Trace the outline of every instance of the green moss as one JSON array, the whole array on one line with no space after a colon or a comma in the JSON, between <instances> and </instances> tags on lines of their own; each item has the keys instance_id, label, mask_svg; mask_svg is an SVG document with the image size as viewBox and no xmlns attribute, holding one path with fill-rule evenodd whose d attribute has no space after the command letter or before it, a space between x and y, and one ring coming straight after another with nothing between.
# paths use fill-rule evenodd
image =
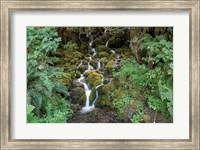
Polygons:
<instances>
[{"instance_id":1,"label":"green moss","mask_svg":"<svg viewBox=\"0 0 200 150\"><path fill-rule=\"evenodd\" d=\"M106 60L108 59L106 57L102 57L100 60L101 63L105 61Z\"/></svg>"},{"instance_id":2,"label":"green moss","mask_svg":"<svg viewBox=\"0 0 200 150\"><path fill-rule=\"evenodd\" d=\"M92 103L96 97L96 89L93 87L89 98L90 102L91 105Z\"/></svg>"},{"instance_id":3,"label":"green moss","mask_svg":"<svg viewBox=\"0 0 200 150\"><path fill-rule=\"evenodd\" d=\"M143 121L147 123L150 123L151 121L151 116L147 115L143 115Z\"/></svg>"},{"instance_id":4,"label":"green moss","mask_svg":"<svg viewBox=\"0 0 200 150\"><path fill-rule=\"evenodd\" d=\"M110 48L105 46L106 45L99 45L96 50L99 52L104 52L111 53L111 49Z\"/></svg>"},{"instance_id":5,"label":"green moss","mask_svg":"<svg viewBox=\"0 0 200 150\"><path fill-rule=\"evenodd\" d=\"M82 63L83 65L87 65L88 63L88 61L87 60L83 60Z\"/></svg>"},{"instance_id":6,"label":"green moss","mask_svg":"<svg viewBox=\"0 0 200 150\"><path fill-rule=\"evenodd\" d=\"M107 63L105 69L106 67L106 71L107 70L111 69L112 65L113 67L114 61L112 60Z\"/></svg>"},{"instance_id":7,"label":"green moss","mask_svg":"<svg viewBox=\"0 0 200 150\"><path fill-rule=\"evenodd\" d=\"M87 54L88 52L88 47L89 47L88 43L81 43L79 51L84 54Z\"/></svg>"},{"instance_id":8,"label":"green moss","mask_svg":"<svg viewBox=\"0 0 200 150\"><path fill-rule=\"evenodd\" d=\"M106 52L99 52L98 54L99 58L106 58L104 57L108 58L109 56L110 55Z\"/></svg>"},{"instance_id":9,"label":"green moss","mask_svg":"<svg viewBox=\"0 0 200 150\"><path fill-rule=\"evenodd\" d=\"M80 52L77 51L73 53L73 58L77 58L78 60L83 59L84 55Z\"/></svg>"},{"instance_id":10,"label":"green moss","mask_svg":"<svg viewBox=\"0 0 200 150\"><path fill-rule=\"evenodd\" d=\"M70 93L70 96L73 104L79 104L83 106L85 103L86 99L85 90L81 87L75 87L77 88L73 88Z\"/></svg>"},{"instance_id":11,"label":"green moss","mask_svg":"<svg viewBox=\"0 0 200 150\"><path fill-rule=\"evenodd\" d=\"M68 73L64 73L63 71L62 75L63 76L55 79L56 80L60 81L63 85L64 86L69 88L71 85L72 79L72 75Z\"/></svg>"},{"instance_id":12,"label":"green moss","mask_svg":"<svg viewBox=\"0 0 200 150\"><path fill-rule=\"evenodd\" d=\"M93 41L92 45L93 47L97 47L98 45L102 45L104 43L98 38L97 38Z\"/></svg>"},{"instance_id":13,"label":"green moss","mask_svg":"<svg viewBox=\"0 0 200 150\"><path fill-rule=\"evenodd\" d=\"M111 107L112 106L112 102L110 101L106 95L101 95L101 97L100 95L96 101L96 106L101 107L105 107L106 106Z\"/></svg>"},{"instance_id":14,"label":"green moss","mask_svg":"<svg viewBox=\"0 0 200 150\"><path fill-rule=\"evenodd\" d=\"M78 68L78 72L79 70L82 74L87 68L87 66L86 65L82 65Z\"/></svg>"},{"instance_id":15,"label":"green moss","mask_svg":"<svg viewBox=\"0 0 200 150\"><path fill-rule=\"evenodd\" d=\"M100 84L101 84L101 80L102 78L101 74L100 74L96 72L91 72L93 73L90 73L86 79L86 80L89 84L91 87L95 87Z\"/></svg>"},{"instance_id":16,"label":"green moss","mask_svg":"<svg viewBox=\"0 0 200 150\"><path fill-rule=\"evenodd\" d=\"M80 78L81 74L81 72L80 71L76 71L76 75L75 76L76 78Z\"/></svg>"},{"instance_id":17,"label":"green moss","mask_svg":"<svg viewBox=\"0 0 200 150\"><path fill-rule=\"evenodd\" d=\"M94 67L95 68L97 68L97 61L94 59L90 61L90 65Z\"/></svg>"}]
</instances>

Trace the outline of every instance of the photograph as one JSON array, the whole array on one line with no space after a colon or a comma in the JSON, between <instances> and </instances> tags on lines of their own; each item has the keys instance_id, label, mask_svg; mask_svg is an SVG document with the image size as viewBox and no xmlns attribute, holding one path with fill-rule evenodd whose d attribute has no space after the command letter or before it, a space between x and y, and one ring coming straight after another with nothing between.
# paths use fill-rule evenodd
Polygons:
<instances>
[{"instance_id":1,"label":"photograph","mask_svg":"<svg viewBox=\"0 0 200 150\"><path fill-rule=\"evenodd\" d=\"M27 50L27 123L173 123L173 27L70 27L28 26L26 31L27 35L27 42L26 46Z\"/></svg>"}]
</instances>

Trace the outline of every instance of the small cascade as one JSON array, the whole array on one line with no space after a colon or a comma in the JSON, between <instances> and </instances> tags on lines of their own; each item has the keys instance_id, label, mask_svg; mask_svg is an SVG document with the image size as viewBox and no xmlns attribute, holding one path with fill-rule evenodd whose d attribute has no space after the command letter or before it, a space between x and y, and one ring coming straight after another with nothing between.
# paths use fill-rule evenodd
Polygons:
<instances>
[{"instance_id":1,"label":"small cascade","mask_svg":"<svg viewBox=\"0 0 200 150\"><path fill-rule=\"evenodd\" d=\"M80 63L77 67L78 69L82 64L82 59Z\"/></svg>"},{"instance_id":2,"label":"small cascade","mask_svg":"<svg viewBox=\"0 0 200 150\"><path fill-rule=\"evenodd\" d=\"M113 50L110 51L114 54L115 54L115 51Z\"/></svg>"},{"instance_id":3,"label":"small cascade","mask_svg":"<svg viewBox=\"0 0 200 150\"><path fill-rule=\"evenodd\" d=\"M100 61L98 59L98 64L97 69L98 71L101 67Z\"/></svg>"},{"instance_id":4,"label":"small cascade","mask_svg":"<svg viewBox=\"0 0 200 150\"><path fill-rule=\"evenodd\" d=\"M94 69L94 67L90 65L90 61L95 58L93 57L98 54L97 53L97 52L94 47L93 49L92 46L92 42L89 43L90 47L90 51L91 51L94 53L90 55L87 65L87 70L83 73L79 79L76 80L85 86L84 87L84 88L86 96L86 102L84 107L82 107L81 112L82 113L90 112L90 111L94 110L95 106L95 103L98 98L99 94L98 96L98 88L104 85L104 76L101 74L102 77L101 84L99 84L99 85L95 87L96 91L96 95L95 99L94 99L92 104L90 106L90 95L92 90L89 87L85 80L84 74L85 73L91 70L100 70L101 68L102 67L100 62L98 58L96 59L98 60L97 63L97 69ZM81 61L77 68L79 68L82 64L83 59L82 61L81 59ZM107 41L106 44L106 46L108 46L108 42L110 41ZM108 84L113 80L111 78L110 81ZM112 49L111 51L114 53L114 52Z\"/></svg>"},{"instance_id":5,"label":"small cascade","mask_svg":"<svg viewBox=\"0 0 200 150\"><path fill-rule=\"evenodd\" d=\"M109 41L107 41L105 45L107 47L108 47Z\"/></svg>"}]
</instances>

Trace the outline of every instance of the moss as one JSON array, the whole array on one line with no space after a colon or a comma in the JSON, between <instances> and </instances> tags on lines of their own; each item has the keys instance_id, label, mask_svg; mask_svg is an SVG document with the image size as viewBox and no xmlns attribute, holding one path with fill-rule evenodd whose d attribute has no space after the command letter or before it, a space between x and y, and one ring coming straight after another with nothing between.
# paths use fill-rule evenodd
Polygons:
<instances>
[{"instance_id":1,"label":"moss","mask_svg":"<svg viewBox=\"0 0 200 150\"><path fill-rule=\"evenodd\" d=\"M61 73L62 75L63 76L55 79L56 80L60 81L63 85L64 86L65 86L69 88L71 84L72 80L72 78L71 74L67 73L63 73L65 72Z\"/></svg>"},{"instance_id":2,"label":"moss","mask_svg":"<svg viewBox=\"0 0 200 150\"><path fill-rule=\"evenodd\" d=\"M82 63L83 65L87 65L88 63L88 61L87 60L83 60Z\"/></svg>"},{"instance_id":3,"label":"moss","mask_svg":"<svg viewBox=\"0 0 200 150\"><path fill-rule=\"evenodd\" d=\"M97 68L97 61L94 59L90 61L90 65L94 67L95 68Z\"/></svg>"},{"instance_id":4,"label":"moss","mask_svg":"<svg viewBox=\"0 0 200 150\"><path fill-rule=\"evenodd\" d=\"M70 96L73 104L77 104L84 105L86 100L86 97L84 89L81 87L75 87L77 88L73 88L70 93Z\"/></svg>"},{"instance_id":5,"label":"moss","mask_svg":"<svg viewBox=\"0 0 200 150\"><path fill-rule=\"evenodd\" d=\"M106 60L108 59L106 57L102 57L100 60L101 63L105 61Z\"/></svg>"},{"instance_id":6,"label":"moss","mask_svg":"<svg viewBox=\"0 0 200 150\"><path fill-rule=\"evenodd\" d=\"M96 97L96 88L93 87L89 98L90 102L91 105L93 101L94 101Z\"/></svg>"},{"instance_id":7,"label":"moss","mask_svg":"<svg viewBox=\"0 0 200 150\"><path fill-rule=\"evenodd\" d=\"M97 38L93 41L92 46L93 47L97 47L98 45L102 45L104 43L98 38Z\"/></svg>"},{"instance_id":8,"label":"moss","mask_svg":"<svg viewBox=\"0 0 200 150\"><path fill-rule=\"evenodd\" d=\"M124 113L118 113L118 117L123 120L126 121L130 120L129 119L128 114Z\"/></svg>"},{"instance_id":9,"label":"moss","mask_svg":"<svg viewBox=\"0 0 200 150\"><path fill-rule=\"evenodd\" d=\"M97 73L97 71L95 70L89 70L91 71L86 71L88 72L84 73L84 75L86 78L92 73Z\"/></svg>"},{"instance_id":10,"label":"moss","mask_svg":"<svg viewBox=\"0 0 200 150\"><path fill-rule=\"evenodd\" d=\"M79 49L78 45L75 43L71 43L66 49L66 51L73 52L74 51L78 51Z\"/></svg>"},{"instance_id":11,"label":"moss","mask_svg":"<svg viewBox=\"0 0 200 150\"><path fill-rule=\"evenodd\" d=\"M111 53L111 49L110 48L105 46L106 45L99 45L96 50L99 52L104 52Z\"/></svg>"},{"instance_id":12,"label":"moss","mask_svg":"<svg viewBox=\"0 0 200 150\"><path fill-rule=\"evenodd\" d=\"M86 65L82 65L78 68L78 72L79 70L82 74L87 68L87 66Z\"/></svg>"},{"instance_id":13,"label":"moss","mask_svg":"<svg viewBox=\"0 0 200 150\"><path fill-rule=\"evenodd\" d=\"M115 54L112 53L109 57L109 59L114 59L115 58Z\"/></svg>"},{"instance_id":14,"label":"moss","mask_svg":"<svg viewBox=\"0 0 200 150\"><path fill-rule=\"evenodd\" d=\"M111 107L112 106L112 102L110 101L106 95L101 95L101 97L100 95L96 101L96 106L101 107L106 107L104 106Z\"/></svg>"},{"instance_id":15,"label":"moss","mask_svg":"<svg viewBox=\"0 0 200 150\"><path fill-rule=\"evenodd\" d=\"M99 58L104 58L104 57L108 58L109 56L110 55L106 52L99 52L98 54Z\"/></svg>"},{"instance_id":16,"label":"moss","mask_svg":"<svg viewBox=\"0 0 200 150\"><path fill-rule=\"evenodd\" d=\"M135 100L132 105L132 108L135 110L137 110L138 107L140 103L140 102L141 101Z\"/></svg>"},{"instance_id":17,"label":"moss","mask_svg":"<svg viewBox=\"0 0 200 150\"><path fill-rule=\"evenodd\" d=\"M88 52L88 47L89 47L88 43L83 43L85 42L81 43L79 51L84 54L87 54Z\"/></svg>"},{"instance_id":18,"label":"moss","mask_svg":"<svg viewBox=\"0 0 200 150\"><path fill-rule=\"evenodd\" d=\"M151 122L151 116L147 115L143 115L143 121L147 123Z\"/></svg>"},{"instance_id":19,"label":"moss","mask_svg":"<svg viewBox=\"0 0 200 150\"><path fill-rule=\"evenodd\" d=\"M121 97L127 93L127 90L123 90L120 89L116 90L115 94L116 92L115 97L117 99L123 98Z\"/></svg>"},{"instance_id":20,"label":"moss","mask_svg":"<svg viewBox=\"0 0 200 150\"><path fill-rule=\"evenodd\" d=\"M102 78L101 74L100 74L96 72L91 72L93 73L90 73L86 79L86 80L89 84L91 87L95 87L100 84L101 84L101 80Z\"/></svg>"},{"instance_id":21,"label":"moss","mask_svg":"<svg viewBox=\"0 0 200 150\"><path fill-rule=\"evenodd\" d=\"M76 71L76 75L75 76L76 78L80 78L81 74L81 72L80 71Z\"/></svg>"},{"instance_id":22,"label":"moss","mask_svg":"<svg viewBox=\"0 0 200 150\"><path fill-rule=\"evenodd\" d=\"M114 63L114 61L112 60L108 62L105 67L106 71L106 73L110 74L112 71L112 67Z\"/></svg>"},{"instance_id":23,"label":"moss","mask_svg":"<svg viewBox=\"0 0 200 150\"><path fill-rule=\"evenodd\" d=\"M83 59L84 55L80 52L77 51L73 53L73 58L77 58L78 60Z\"/></svg>"}]
</instances>

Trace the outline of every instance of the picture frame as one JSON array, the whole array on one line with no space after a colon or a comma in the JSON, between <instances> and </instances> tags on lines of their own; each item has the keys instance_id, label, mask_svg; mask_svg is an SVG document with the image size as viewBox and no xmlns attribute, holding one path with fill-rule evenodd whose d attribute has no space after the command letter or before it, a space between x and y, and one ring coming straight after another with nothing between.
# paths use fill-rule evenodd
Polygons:
<instances>
[{"instance_id":1,"label":"picture frame","mask_svg":"<svg viewBox=\"0 0 200 150\"><path fill-rule=\"evenodd\" d=\"M1 95L1 149L193 149L195 150L200 149L200 125L199 112L200 108L199 101L200 97L199 76L200 60L199 56L200 42L200 2L199 0L191 1L186 1L182 0L176 1L161 1L163 0L155 1L121 1L123 0L115 1L107 1L103 0L97 1L90 1L86 0L82 1L78 1L74 0L70 1L57 1L49 0L41 1L33 0L29 1L15 0L11 1L1 0L1 71L0 75ZM189 102L190 116L189 114L190 122L190 137L188 140L152 139L128 140L124 139L123 140L105 139L85 139L81 140L69 139L60 139L55 140L51 139L45 139L41 140L37 139L33 140L29 139L12 139L11 134L11 109L12 87L11 78L12 70L10 53L11 53L10 37L11 33L10 26L11 28L11 14L16 10L46 10L50 11L77 10L135 10L143 11L152 10L164 11L162 10L178 11L185 10L190 12L189 28L190 36L190 42L189 44L190 48L189 52L190 56L189 67Z\"/></svg>"}]
</instances>

